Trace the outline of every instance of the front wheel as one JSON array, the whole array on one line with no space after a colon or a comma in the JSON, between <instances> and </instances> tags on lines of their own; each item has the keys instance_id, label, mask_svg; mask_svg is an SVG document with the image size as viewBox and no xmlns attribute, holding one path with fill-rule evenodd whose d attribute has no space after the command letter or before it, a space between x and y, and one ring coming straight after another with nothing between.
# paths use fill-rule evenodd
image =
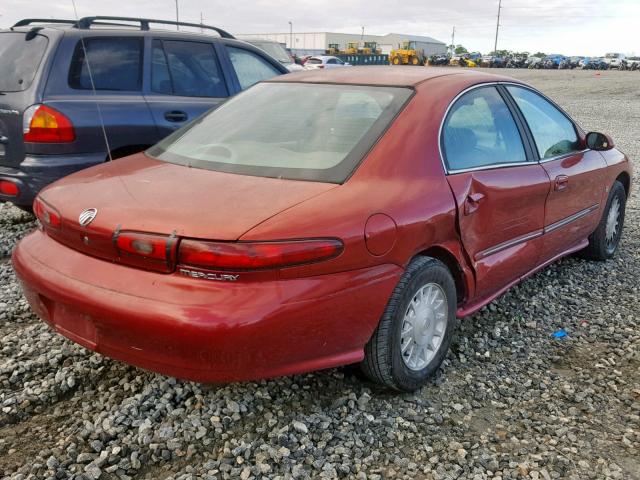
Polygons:
<instances>
[{"instance_id":1,"label":"front wheel","mask_svg":"<svg viewBox=\"0 0 640 480\"><path fill-rule=\"evenodd\" d=\"M626 202L627 198L624 186L619 181L615 181L610 191L602 217L596 229L589 237L589 244L580 254L587 259L603 261L611 258L615 253L618 247L621 237L624 223Z\"/></svg>"},{"instance_id":2,"label":"front wheel","mask_svg":"<svg viewBox=\"0 0 640 480\"><path fill-rule=\"evenodd\" d=\"M454 280L446 266L438 260L427 257L418 257L411 262L392 294L378 326L372 337L365 347L365 357L361 364L364 374L372 380L393 389L404 391L413 391L423 386L436 371L443 361L448 351L456 325L456 292Z\"/></svg>"}]
</instances>

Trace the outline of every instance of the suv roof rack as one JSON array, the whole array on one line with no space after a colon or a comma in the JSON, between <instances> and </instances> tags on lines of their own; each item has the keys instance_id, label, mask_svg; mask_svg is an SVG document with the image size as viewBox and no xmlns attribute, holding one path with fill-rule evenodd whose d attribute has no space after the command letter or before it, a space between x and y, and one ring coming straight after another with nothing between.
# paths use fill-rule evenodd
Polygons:
<instances>
[{"instance_id":1,"label":"suv roof rack","mask_svg":"<svg viewBox=\"0 0 640 480\"><path fill-rule=\"evenodd\" d=\"M10 28L28 26L36 23L41 24L68 24L73 26L77 26L77 20L49 19L33 18L24 19L19 21Z\"/></svg>"},{"instance_id":2,"label":"suv roof rack","mask_svg":"<svg viewBox=\"0 0 640 480\"><path fill-rule=\"evenodd\" d=\"M163 20L131 17L103 16L93 16L81 18L78 22L73 21L74 26L80 29L90 29L91 25L119 25L117 24L101 22L104 20L110 21L135 22L140 24L140 29L145 31L150 29L148 24L155 24L183 26L206 29L215 31L223 38L235 39L234 36L222 29L212 26L201 24ZM69 22L60 22L64 24Z\"/></svg>"}]
</instances>

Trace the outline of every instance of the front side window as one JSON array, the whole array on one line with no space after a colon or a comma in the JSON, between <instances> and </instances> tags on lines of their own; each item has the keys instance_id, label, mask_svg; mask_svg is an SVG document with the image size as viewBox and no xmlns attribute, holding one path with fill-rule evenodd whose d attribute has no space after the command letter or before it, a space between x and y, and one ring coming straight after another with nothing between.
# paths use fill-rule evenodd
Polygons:
<instances>
[{"instance_id":1,"label":"front side window","mask_svg":"<svg viewBox=\"0 0 640 480\"><path fill-rule=\"evenodd\" d=\"M97 90L116 91L137 91L141 90L143 39L135 37L93 37L78 42L72 59L69 75L69 84L72 89L91 90L94 86Z\"/></svg>"},{"instance_id":2,"label":"front side window","mask_svg":"<svg viewBox=\"0 0 640 480\"><path fill-rule=\"evenodd\" d=\"M258 85L236 96L217 109L170 136L148 151L149 155L164 161L211 170L257 176L337 183L343 183L393 120L412 93L411 89L403 88L344 85L268 83Z\"/></svg>"},{"instance_id":3,"label":"front side window","mask_svg":"<svg viewBox=\"0 0 640 480\"><path fill-rule=\"evenodd\" d=\"M502 164L523 163L527 161L526 155L520 134L511 112L494 86L474 89L458 99L451 109L444 124L442 144L444 149L444 154L449 170L459 170L476 168Z\"/></svg>"},{"instance_id":4,"label":"front side window","mask_svg":"<svg viewBox=\"0 0 640 480\"><path fill-rule=\"evenodd\" d=\"M573 123L559 110L551 103L531 90L521 87L507 86L508 91L514 99L522 113L530 129L535 141L540 158L547 159L572 153L580 150L580 143Z\"/></svg>"},{"instance_id":5,"label":"front side window","mask_svg":"<svg viewBox=\"0 0 640 480\"><path fill-rule=\"evenodd\" d=\"M155 40L154 45L154 66L152 74L157 76L152 79L152 88L159 93L169 93L167 82L171 84L170 93L178 96L219 98L229 96L215 53L214 47L211 43L167 40L159 41ZM161 55L162 48L166 57L165 61L168 67L168 75L164 73Z\"/></svg>"},{"instance_id":6,"label":"front side window","mask_svg":"<svg viewBox=\"0 0 640 480\"><path fill-rule=\"evenodd\" d=\"M228 52L242 90L246 89L251 86L263 80L271 78L280 74L276 68L264 59L254 53L244 49L232 47L227 47Z\"/></svg>"}]
</instances>

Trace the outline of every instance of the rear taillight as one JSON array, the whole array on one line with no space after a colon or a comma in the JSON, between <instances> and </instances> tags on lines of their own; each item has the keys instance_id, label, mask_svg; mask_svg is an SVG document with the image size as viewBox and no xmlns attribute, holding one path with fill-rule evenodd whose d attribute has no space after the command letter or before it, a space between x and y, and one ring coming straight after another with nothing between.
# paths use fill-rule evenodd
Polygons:
<instances>
[{"instance_id":1,"label":"rear taillight","mask_svg":"<svg viewBox=\"0 0 640 480\"><path fill-rule=\"evenodd\" d=\"M24 112L23 121L23 129L24 141L30 143L69 143L75 140L75 131L73 125L69 119L60 112L46 105L33 105Z\"/></svg>"},{"instance_id":2,"label":"rear taillight","mask_svg":"<svg viewBox=\"0 0 640 480\"><path fill-rule=\"evenodd\" d=\"M40 197L36 197L34 201L33 206L34 213L43 226L58 229L61 227L61 217L58 211L40 199Z\"/></svg>"},{"instance_id":3,"label":"rear taillight","mask_svg":"<svg viewBox=\"0 0 640 480\"><path fill-rule=\"evenodd\" d=\"M320 239L318 240L304 240L280 242L240 243L224 243L189 240L183 240L180 245L178 256L179 264L216 270L238 271L272 269L313 263L334 258L342 252L343 246L342 242L336 239Z\"/></svg>"},{"instance_id":4,"label":"rear taillight","mask_svg":"<svg viewBox=\"0 0 640 480\"><path fill-rule=\"evenodd\" d=\"M0 180L0 194L15 197L19 195L20 191L18 185L10 181Z\"/></svg>"},{"instance_id":5,"label":"rear taillight","mask_svg":"<svg viewBox=\"0 0 640 480\"><path fill-rule=\"evenodd\" d=\"M175 263L177 243L176 237L172 236L126 231L121 231L114 234L114 243L119 255L121 262L130 265L151 270L166 272L172 271Z\"/></svg>"}]
</instances>

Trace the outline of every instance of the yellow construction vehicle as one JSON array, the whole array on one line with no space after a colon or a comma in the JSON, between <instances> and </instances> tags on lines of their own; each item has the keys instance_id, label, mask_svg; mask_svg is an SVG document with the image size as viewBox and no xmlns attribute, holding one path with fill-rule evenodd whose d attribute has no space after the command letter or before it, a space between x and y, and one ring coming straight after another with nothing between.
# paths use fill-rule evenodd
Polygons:
<instances>
[{"instance_id":1,"label":"yellow construction vehicle","mask_svg":"<svg viewBox=\"0 0 640 480\"><path fill-rule=\"evenodd\" d=\"M347 47L343 53L349 55L353 55L358 53L358 42L348 42Z\"/></svg>"},{"instance_id":2,"label":"yellow construction vehicle","mask_svg":"<svg viewBox=\"0 0 640 480\"><path fill-rule=\"evenodd\" d=\"M377 54L381 54L381 50L377 46L377 42L364 42L364 47L359 49L358 53L366 55Z\"/></svg>"},{"instance_id":3,"label":"yellow construction vehicle","mask_svg":"<svg viewBox=\"0 0 640 480\"><path fill-rule=\"evenodd\" d=\"M426 58L422 49L416 48L416 43L412 41L404 41L401 47L390 52L389 59L390 63L394 65L425 65Z\"/></svg>"},{"instance_id":4,"label":"yellow construction vehicle","mask_svg":"<svg viewBox=\"0 0 640 480\"><path fill-rule=\"evenodd\" d=\"M325 51L326 54L329 55L335 55L339 53L340 51L339 44L329 44L327 49Z\"/></svg>"}]
</instances>

